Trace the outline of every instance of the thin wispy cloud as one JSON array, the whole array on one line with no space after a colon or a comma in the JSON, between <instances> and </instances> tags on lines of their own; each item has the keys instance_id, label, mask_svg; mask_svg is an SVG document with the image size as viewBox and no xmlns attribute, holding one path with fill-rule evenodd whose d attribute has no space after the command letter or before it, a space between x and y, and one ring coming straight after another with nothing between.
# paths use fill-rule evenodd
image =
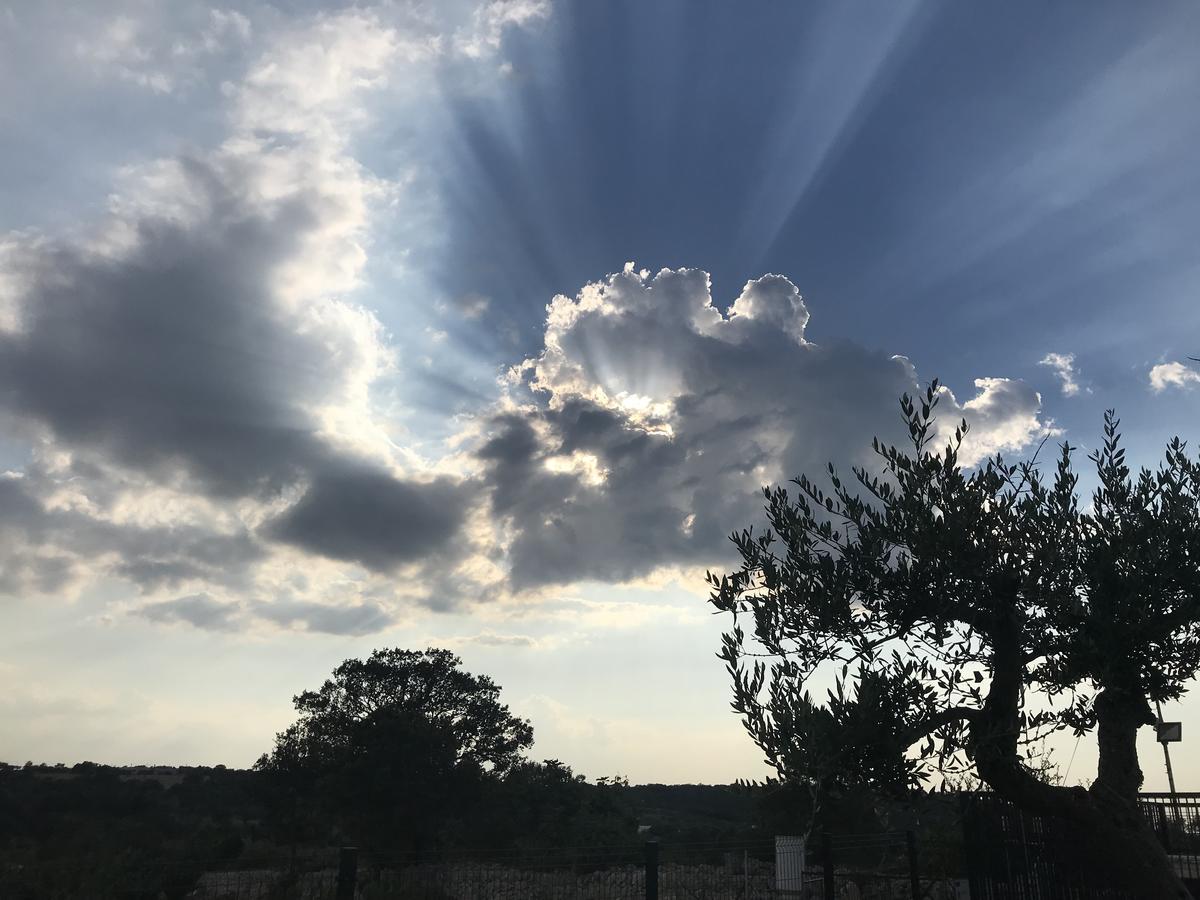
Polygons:
<instances>
[{"instance_id":1,"label":"thin wispy cloud","mask_svg":"<svg viewBox=\"0 0 1200 900\"><path fill-rule=\"evenodd\" d=\"M1070 397L1076 396L1082 390L1078 381L1079 372L1075 365L1075 354L1051 353L1047 354L1039 361L1039 365L1049 367L1059 380L1063 396Z\"/></svg>"}]
</instances>

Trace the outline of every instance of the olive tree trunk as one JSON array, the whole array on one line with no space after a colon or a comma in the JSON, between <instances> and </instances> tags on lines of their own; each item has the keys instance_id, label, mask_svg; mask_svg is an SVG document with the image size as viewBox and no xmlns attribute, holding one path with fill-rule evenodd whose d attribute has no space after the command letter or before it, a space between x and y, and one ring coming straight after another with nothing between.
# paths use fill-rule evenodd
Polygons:
<instances>
[{"instance_id":1,"label":"olive tree trunk","mask_svg":"<svg viewBox=\"0 0 1200 900\"><path fill-rule=\"evenodd\" d=\"M1024 668L1018 640L1001 632L995 635L992 684L983 708L969 720L969 741L980 778L1004 799L1029 812L1064 819L1077 829L1080 844L1090 849L1090 858L1109 883L1139 900L1193 900L1136 802L1143 778L1136 752L1137 729L1153 721L1147 701L1138 693L1106 689L1096 699L1099 759L1097 778L1089 789L1049 785L1034 775L1022 762L1018 751L1020 698Z\"/></svg>"}]
</instances>

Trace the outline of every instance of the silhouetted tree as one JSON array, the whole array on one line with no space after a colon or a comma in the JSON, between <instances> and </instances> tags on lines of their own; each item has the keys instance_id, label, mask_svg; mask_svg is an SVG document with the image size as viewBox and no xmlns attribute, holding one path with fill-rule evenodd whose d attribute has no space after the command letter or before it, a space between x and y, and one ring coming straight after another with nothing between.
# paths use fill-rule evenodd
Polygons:
<instances>
[{"instance_id":1,"label":"silhouetted tree","mask_svg":"<svg viewBox=\"0 0 1200 900\"><path fill-rule=\"evenodd\" d=\"M1088 509L1080 511L1070 445L1063 444L1053 479L1045 479L1034 462L1011 465L996 457L967 472L957 461L967 426L962 423L941 452L932 452L937 382L916 403L906 395L901 402L913 449L874 444L883 468L879 477L860 467L846 484L830 464L828 494L803 475L793 482L799 490L765 489L768 531L733 534L743 564L729 575L709 575L714 606L735 619L720 651L734 681L733 707L782 780L806 786L816 798L839 786L867 783L890 791L922 785L937 771L950 776L970 770L997 793L1028 811L1068 818L1107 864L1124 864L1112 877L1136 896L1188 896L1135 805L1142 778L1134 745L1138 728L1153 721L1148 701L1178 699L1200 667L1200 468L1176 438L1157 471L1130 477L1113 414L1106 414L1104 447L1091 456L1100 482ZM1054 786L1030 766L1023 748L1060 727L1098 731L1099 770L1090 789ZM832 685L824 702L813 700L809 685ZM741 626L746 615L753 620L752 640Z\"/></svg>"},{"instance_id":2,"label":"silhouetted tree","mask_svg":"<svg viewBox=\"0 0 1200 900\"><path fill-rule=\"evenodd\" d=\"M521 751L533 743L530 723L513 715L499 700L499 688L491 679L462 671L460 658L445 650L375 649L367 660L347 659L317 691L305 691L293 699L301 718L277 736L274 750L257 761L255 768L272 775L296 796L318 805L323 814L339 819L360 841L375 845L409 843L418 849L450 835L457 817L468 811L484 780L499 778L518 762ZM297 822L306 818L300 803L293 811Z\"/></svg>"}]
</instances>

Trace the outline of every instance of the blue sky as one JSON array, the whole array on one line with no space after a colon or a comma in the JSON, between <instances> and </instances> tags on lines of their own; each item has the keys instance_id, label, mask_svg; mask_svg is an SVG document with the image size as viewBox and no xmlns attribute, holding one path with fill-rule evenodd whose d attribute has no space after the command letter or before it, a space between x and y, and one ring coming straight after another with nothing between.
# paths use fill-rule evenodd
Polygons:
<instances>
[{"instance_id":1,"label":"blue sky","mask_svg":"<svg viewBox=\"0 0 1200 900\"><path fill-rule=\"evenodd\" d=\"M872 434L895 434L897 395L939 377L946 413L972 421L971 455L1029 453L1045 437L1090 447L1106 407L1119 409L1134 460L1150 463L1174 433L1195 442L1200 380L1200 273L1191 239L1199 231L1200 13L1192 3L593 3L538 0L444 3L0 4L0 519L0 670L20 688L0 704L0 758L249 764L288 720L288 698L347 657L383 645L447 644L503 684L513 709L533 719L539 755L559 757L592 775L620 772L638 780L722 781L758 773L757 755L726 708L726 679L714 657L721 623L705 611L702 570L729 563L725 534L757 519L757 487L838 461L863 461ZM1069 777L1087 777L1084 746Z\"/></svg>"}]
</instances>

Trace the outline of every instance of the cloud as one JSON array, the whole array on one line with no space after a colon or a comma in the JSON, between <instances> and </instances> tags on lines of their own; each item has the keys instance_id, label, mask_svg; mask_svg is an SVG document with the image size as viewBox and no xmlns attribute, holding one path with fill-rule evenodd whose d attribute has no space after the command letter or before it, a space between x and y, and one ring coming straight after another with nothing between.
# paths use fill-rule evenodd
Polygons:
<instances>
[{"instance_id":1,"label":"cloud","mask_svg":"<svg viewBox=\"0 0 1200 900\"><path fill-rule=\"evenodd\" d=\"M509 26L526 27L539 20L545 19L550 14L551 4L548 0L490 0L475 8L470 26L461 29L456 36L455 45L458 52L469 58L480 58L494 53L500 46L504 30Z\"/></svg>"},{"instance_id":2,"label":"cloud","mask_svg":"<svg viewBox=\"0 0 1200 900\"><path fill-rule=\"evenodd\" d=\"M98 22L74 10L74 31L73 56L91 74L120 80L158 94L169 94L193 85L201 79L205 57L228 54L231 48L249 42L253 29L249 18L235 10L207 10L207 16L198 9L172 11L144 7L110 15Z\"/></svg>"},{"instance_id":3,"label":"cloud","mask_svg":"<svg viewBox=\"0 0 1200 900\"><path fill-rule=\"evenodd\" d=\"M391 336L361 298L378 214L403 200L403 186L369 172L353 156L353 138L371 118L370 92L409 90L439 58L493 53L505 28L545 18L544 3L496 1L460 27L406 26L379 9L316 14L263 39L260 21L221 20L221 27L265 44L245 75L224 85L228 133L219 143L123 169L105 218L94 227L49 235L26 232L6 237L0 300L0 419L31 445L33 461L20 478L0 479L0 592L43 595L117 577L139 595L119 602L143 618L227 631L262 624L338 634L364 634L390 627L411 607L447 609L469 602L539 598L544 587L588 580L620 583L717 562L728 552L727 533L759 519L759 488L826 465L871 464L871 437L900 440L896 398L922 386L910 361L847 343L816 344L808 336L810 310L791 280L771 273L748 283L724 312L713 304L709 276L702 270L622 271L549 302L539 353L511 368L496 395L472 398L477 414L452 449L420 456L379 403L377 387L401 374ZM973 424L963 460L1023 447L1049 431L1037 393L1022 382L989 376L962 402L943 388L943 416ZM466 319L483 315L489 300L477 293L452 301Z\"/></svg>"},{"instance_id":4,"label":"cloud","mask_svg":"<svg viewBox=\"0 0 1200 900\"><path fill-rule=\"evenodd\" d=\"M308 140L341 141L356 126L362 125L367 113L360 102L346 102L369 89L383 88L397 65L426 62L438 53L440 42L437 33L392 27L374 10L350 10L334 15L321 15L284 31L238 84L234 120L242 129L299 135Z\"/></svg>"},{"instance_id":5,"label":"cloud","mask_svg":"<svg viewBox=\"0 0 1200 900\"><path fill-rule=\"evenodd\" d=\"M809 311L792 282L774 274L749 282L724 314L713 305L707 273L695 269L663 270L654 276L630 267L583 288L575 298L558 296L548 305L543 352L511 370L507 403L491 419L487 438L477 448L495 517L505 535L511 583L516 590L580 580L627 581L668 565L704 565L725 556L728 533L760 518L761 485L780 483L799 473L822 471L828 461L877 467L870 450L872 437L901 441L897 398L922 388L910 361L848 344L817 345L805 339ZM968 466L990 453L1021 448L1052 430L1040 417L1040 396L1025 383L1003 378L979 378L975 396L963 403L943 387L940 411L949 428L965 417L972 427L962 458Z\"/></svg>"},{"instance_id":6,"label":"cloud","mask_svg":"<svg viewBox=\"0 0 1200 900\"><path fill-rule=\"evenodd\" d=\"M1062 432L1051 423L1040 418L1041 397L1033 388L1019 380L991 377L974 379L977 395L962 405L958 415L966 419L971 429L962 456L964 464L971 465L986 457L1012 450L1018 450L1040 438L1058 436ZM951 410L958 405L952 393L947 390L946 394L951 400ZM948 412L942 409L943 418Z\"/></svg>"},{"instance_id":7,"label":"cloud","mask_svg":"<svg viewBox=\"0 0 1200 900\"><path fill-rule=\"evenodd\" d=\"M221 529L212 524L190 522L185 519L155 525L121 521L86 507L83 495L63 491L76 478L67 471L56 474L35 468L21 477L0 477L0 594L67 593L81 577L103 573L123 578L149 593L195 582L234 590L247 588L252 570L266 555L266 551L246 528L235 525Z\"/></svg>"},{"instance_id":8,"label":"cloud","mask_svg":"<svg viewBox=\"0 0 1200 900\"><path fill-rule=\"evenodd\" d=\"M10 254L26 288L18 303L18 329L0 334L0 380L7 387L0 401L14 415L43 423L62 444L167 478L181 468L221 494L242 494L290 480L328 453L316 435L315 407L337 401L348 372L376 352L369 328L357 334L351 325L355 312L333 301L301 309L290 306L277 285L278 273L301 252L310 233L337 202L329 193L338 183L315 183L275 202L251 202L261 160L235 151L215 159L184 159L170 165L169 191L185 200L172 209L137 209L166 198L137 197L129 214L116 217L96 241L129 243L114 250L65 241L34 243Z\"/></svg>"},{"instance_id":9,"label":"cloud","mask_svg":"<svg viewBox=\"0 0 1200 900\"><path fill-rule=\"evenodd\" d=\"M476 292L470 292L460 295L454 295L450 301L450 305L460 313L464 318L473 320L478 319L488 310L491 302L490 298Z\"/></svg>"},{"instance_id":10,"label":"cloud","mask_svg":"<svg viewBox=\"0 0 1200 900\"><path fill-rule=\"evenodd\" d=\"M372 406L371 386L393 370L392 348L376 316L351 298L361 284L368 234L380 205L396 200L396 186L369 173L349 154L348 138L366 116L362 94L385 82L425 32L403 33L367 12L317 16L276 36L246 78L228 88L230 133L219 145L129 167L120 174L107 217L93 226L59 234L12 233L1 244L5 274L0 290L0 417L9 431L30 442L36 463L19 485L11 478L0 489L15 497L0 515L6 534L0 591L45 593L113 574L150 597L184 588L214 604L232 590L256 602L267 596L292 548L380 572L435 556L449 544L465 515L465 499L455 480L424 473L416 455L399 453ZM366 595L380 588L371 578L348 590L336 572L314 562L309 596L290 586L274 619L344 634L386 624L392 614ZM198 612L199 600L163 599L142 607L161 621L172 610ZM351 610L341 619L321 591L330 591ZM423 599L396 587L388 596L419 604Z\"/></svg>"},{"instance_id":11,"label":"cloud","mask_svg":"<svg viewBox=\"0 0 1200 900\"><path fill-rule=\"evenodd\" d=\"M1159 364L1152 367L1149 374L1150 386L1154 392L1159 393L1170 387L1182 389L1187 389L1200 383L1200 372L1180 362L1173 361L1167 363Z\"/></svg>"},{"instance_id":12,"label":"cloud","mask_svg":"<svg viewBox=\"0 0 1200 900\"><path fill-rule=\"evenodd\" d=\"M467 499L460 485L445 478L425 483L402 481L378 470L353 470L320 474L298 501L266 526L266 532L274 539L337 559L361 563L371 570L389 572L399 564L427 558L445 546L462 525Z\"/></svg>"},{"instance_id":13,"label":"cloud","mask_svg":"<svg viewBox=\"0 0 1200 900\"><path fill-rule=\"evenodd\" d=\"M227 147L207 157L174 160L141 177L141 192L126 199L103 231L89 242L35 241L10 252L20 281L14 328L0 334L0 408L27 427L41 426L54 446L93 464L93 472L117 469L228 501L247 496L268 503L307 483L307 493L264 534L315 552L381 569L432 550L451 536L461 516L460 499L447 483L426 484L387 472L384 458L372 462L369 384L391 364L380 327L370 313L332 294L332 287L352 287L361 255L355 238L368 216L363 178L349 166L323 167L304 150L274 151L255 144ZM292 167L315 162L300 182L284 181ZM155 570L132 562L127 573L145 578ZM323 250L309 252L318 237Z\"/></svg>"},{"instance_id":14,"label":"cloud","mask_svg":"<svg viewBox=\"0 0 1200 900\"><path fill-rule=\"evenodd\" d=\"M1049 353L1039 361L1039 365L1050 367L1061 383L1061 389L1064 396L1069 397L1077 395L1081 389L1077 380L1079 373L1074 364L1075 360L1074 354Z\"/></svg>"},{"instance_id":15,"label":"cloud","mask_svg":"<svg viewBox=\"0 0 1200 900\"><path fill-rule=\"evenodd\" d=\"M279 600L274 602L257 604L255 614L261 618L283 626L297 627L311 632L358 636L382 631L396 621L396 615L377 603L360 603L348 605L336 605L328 603L290 600Z\"/></svg>"},{"instance_id":16,"label":"cloud","mask_svg":"<svg viewBox=\"0 0 1200 900\"><path fill-rule=\"evenodd\" d=\"M537 646L538 641L531 637L523 635L514 635L498 634L490 632L484 632L475 635L453 639L452 642L473 644L492 647L512 647L529 648Z\"/></svg>"},{"instance_id":17,"label":"cloud","mask_svg":"<svg viewBox=\"0 0 1200 900\"><path fill-rule=\"evenodd\" d=\"M216 601L206 594L201 593L181 597L171 600L150 603L136 609L134 613L151 621L163 623L183 622L201 629L219 631L234 631L238 627L237 616L240 609L240 604Z\"/></svg>"}]
</instances>

